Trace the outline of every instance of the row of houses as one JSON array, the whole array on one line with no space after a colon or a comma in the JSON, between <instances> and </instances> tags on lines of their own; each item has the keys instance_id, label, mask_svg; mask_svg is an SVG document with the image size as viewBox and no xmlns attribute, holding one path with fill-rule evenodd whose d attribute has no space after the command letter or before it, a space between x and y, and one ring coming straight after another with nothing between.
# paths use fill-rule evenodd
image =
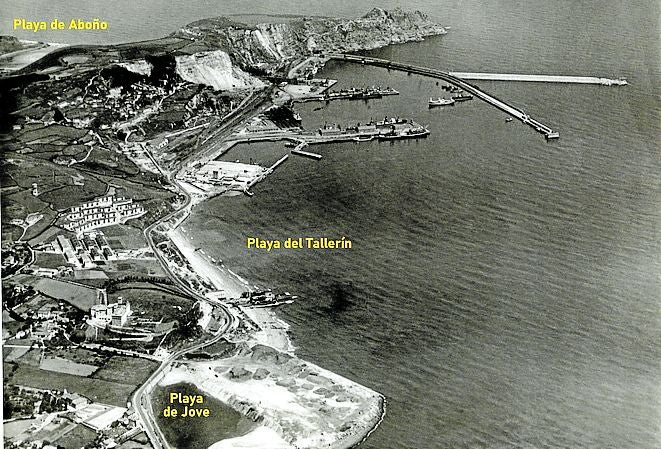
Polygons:
<instances>
[{"instance_id":1,"label":"row of houses","mask_svg":"<svg viewBox=\"0 0 661 449\"><path fill-rule=\"evenodd\" d=\"M86 268L92 268L96 266L95 262L116 259L116 255L104 235L100 232L94 233L85 233L81 236L69 238L63 235L58 236L52 244L53 248L61 252L67 262L79 267Z\"/></svg>"},{"instance_id":2,"label":"row of houses","mask_svg":"<svg viewBox=\"0 0 661 449\"><path fill-rule=\"evenodd\" d=\"M144 215L146 212L142 205L134 203L131 198L107 196L72 207L65 218L69 221L63 225L67 229L78 234L95 229L99 228L123 223L130 219Z\"/></svg>"}]
</instances>

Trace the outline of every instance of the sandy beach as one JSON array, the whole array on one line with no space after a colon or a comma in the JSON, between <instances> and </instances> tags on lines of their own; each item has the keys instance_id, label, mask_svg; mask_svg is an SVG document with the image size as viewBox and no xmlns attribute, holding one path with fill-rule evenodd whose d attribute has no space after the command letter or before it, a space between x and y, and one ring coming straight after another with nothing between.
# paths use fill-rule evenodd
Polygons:
<instances>
[{"instance_id":1,"label":"sandy beach","mask_svg":"<svg viewBox=\"0 0 661 449\"><path fill-rule=\"evenodd\" d=\"M243 436L232 438L220 441L210 446L209 449L294 449L294 447L283 439L276 431L264 426L260 426Z\"/></svg>"},{"instance_id":2,"label":"sandy beach","mask_svg":"<svg viewBox=\"0 0 661 449\"><path fill-rule=\"evenodd\" d=\"M247 283L243 283L226 268L217 265L210 261L206 255L197 251L191 241L179 227L169 232L168 236L177 247L182 254L188 261L196 273L210 281L213 286L224 296L228 298L237 298L250 287Z\"/></svg>"},{"instance_id":3,"label":"sandy beach","mask_svg":"<svg viewBox=\"0 0 661 449\"><path fill-rule=\"evenodd\" d=\"M382 420L385 402L381 395L348 379L298 358L294 354L295 349L287 334L289 325L278 317L273 309L240 307L241 312L258 325L259 329L237 340L230 333L226 338L240 345L239 353L224 359L201 362L191 362L173 367L165 373L159 384L164 386L191 382L201 390L253 419L259 419L263 425L246 435L217 442L210 447L214 449L239 448L271 448L275 449L306 448L347 449L359 444ZM218 297L236 298L251 287L249 282L221 264L215 263L203 249L196 249L187 233L180 226L167 234L198 276L205 278L218 290L217 294L208 295L213 302Z\"/></svg>"},{"instance_id":4,"label":"sandy beach","mask_svg":"<svg viewBox=\"0 0 661 449\"><path fill-rule=\"evenodd\" d=\"M218 290L219 294L213 296L236 298L251 287L248 282L227 268L213 263L208 256L201 251L196 251L194 246L180 226L168 234L171 240L188 261L197 274L209 280L214 287ZM254 344L258 343L273 347L284 352L293 353L295 349L287 334L289 326L286 322L278 318L274 310L266 308L257 308L241 307L242 311L252 320L259 325L260 330L253 334L251 341Z\"/></svg>"},{"instance_id":5,"label":"sandy beach","mask_svg":"<svg viewBox=\"0 0 661 449\"><path fill-rule=\"evenodd\" d=\"M2 55L0 55L0 69L11 71L19 70L43 57L44 56L60 48L67 47L67 44L51 43L35 43L34 47L27 48Z\"/></svg>"},{"instance_id":6,"label":"sandy beach","mask_svg":"<svg viewBox=\"0 0 661 449\"><path fill-rule=\"evenodd\" d=\"M243 349L239 354L225 359L201 362L189 362L176 366L166 373L159 384L163 386L191 383L205 393L227 404L238 411L260 421L269 431L260 430L254 435L249 434L239 438L222 441L211 446L215 448L270 447L271 440L279 445L275 448L347 449L359 444L378 424L383 417L384 401L381 395L348 379L305 361L264 347L249 350ZM262 437L269 437L269 442L266 446ZM279 436L274 440L270 439L274 434Z\"/></svg>"}]
</instances>

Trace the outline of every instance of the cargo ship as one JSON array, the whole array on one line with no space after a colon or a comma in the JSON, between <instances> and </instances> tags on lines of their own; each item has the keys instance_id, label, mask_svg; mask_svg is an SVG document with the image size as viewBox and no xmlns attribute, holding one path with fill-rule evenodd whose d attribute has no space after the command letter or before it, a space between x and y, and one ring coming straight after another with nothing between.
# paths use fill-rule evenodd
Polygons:
<instances>
[{"instance_id":1,"label":"cargo ship","mask_svg":"<svg viewBox=\"0 0 661 449\"><path fill-rule=\"evenodd\" d=\"M240 298L242 305L258 308L273 307L293 303L297 297L287 292L283 294L276 294L272 292L273 291L269 289L265 290L250 292L244 292Z\"/></svg>"},{"instance_id":2,"label":"cargo ship","mask_svg":"<svg viewBox=\"0 0 661 449\"><path fill-rule=\"evenodd\" d=\"M321 95L318 99L322 101L327 101L343 99L355 100L378 99L390 95L398 95L399 92L389 87L384 88L372 86L374 87L358 89L357 88L343 89L338 91L330 92Z\"/></svg>"},{"instance_id":3,"label":"cargo ship","mask_svg":"<svg viewBox=\"0 0 661 449\"><path fill-rule=\"evenodd\" d=\"M456 102L466 101L474 99L473 98L473 96L469 94L461 93L461 94L453 96L452 95L452 99Z\"/></svg>"},{"instance_id":4,"label":"cargo ship","mask_svg":"<svg viewBox=\"0 0 661 449\"><path fill-rule=\"evenodd\" d=\"M378 136L379 140L395 140L417 138L422 138L427 137L430 133L430 131L423 127L419 126L420 127L410 128L400 131L392 131Z\"/></svg>"},{"instance_id":5,"label":"cargo ship","mask_svg":"<svg viewBox=\"0 0 661 449\"><path fill-rule=\"evenodd\" d=\"M407 123L409 121L406 119L402 119L398 117L397 118L391 117L393 118L388 118L387 115L384 119L384 120L376 122L375 124L377 128L389 127L394 125L398 125Z\"/></svg>"}]
</instances>

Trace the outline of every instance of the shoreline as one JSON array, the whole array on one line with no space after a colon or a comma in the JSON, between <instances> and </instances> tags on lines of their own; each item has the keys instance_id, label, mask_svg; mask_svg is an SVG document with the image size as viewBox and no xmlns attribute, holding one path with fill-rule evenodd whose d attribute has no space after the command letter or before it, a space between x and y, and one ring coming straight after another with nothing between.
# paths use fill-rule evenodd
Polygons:
<instances>
[{"instance_id":1,"label":"shoreline","mask_svg":"<svg viewBox=\"0 0 661 449\"><path fill-rule=\"evenodd\" d=\"M207 279L227 298L238 297L245 291L253 289L248 281L242 278L230 269L223 265L219 266L210 262L206 256L197 251L192 243L180 226L168 232L168 237L190 264L194 272L200 276ZM237 307L261 328L250 339L255 343L267 345L287 353L294 353L296 349L288 335L289 324L278 317L274 311L267 308L252 308L239 306Z\"/></svg>"},{"instance_id":2,"label":"shoreline","mask_svg":"<svg viewBox=\"0 0 661 449\"><path fill-rule=\"evenodd\" d=\"M298 358L295 354L296 349L288 334L290 325L278 316L275 310L267 308L234 307L230 307L230 312L236 316L238 311L258 326L243 343L249 347L266 346L291 357L308 370L330 380L331 384L346 391L348 402L334 403L335 398L326 400L320 393L313 395L311 388L324 388L324 384L302 389L298 385L289 391L283 385L303 382L297 376L283 377L280 384L273 383L273 374L263 381L253 381L250 387L215 377L209 378L215 366L230 363L235 356L204 362L184 362L170 367L169 371L164 372L157 384L163 387L184 381L192 384L246 416L263 406L261 414L264 419L256 434L250 433L241 437L221 440L213 444L210 448L225 449L236 447L259 449L275 435L296 441L297 445L292 445L282 438L277 448L285 449L296 448L351 449L364 442L380 425L386 415L386 399L382 394L340 375ZM219 292L218 297L238 297L243 291L252 289L251 284L220 262L215 264L209 255L195 246L189 233L184 231L183 225L192 212L192 207L188 215L166 234L197 275L208 280ZM282 410L293 406L301 421L299 430L285 430L291 417ZM337 440L331 441L332 430L336 430L341 426L349 426ZM262 398L268 396L279 398L282 403L262 404ZM344 421L347 410L353 410L352 420ZM314 408L310 400L329 404ZM266 364L268 371L278 370L278 365ZM321 420L317 428L306 420ZM209 198L197 198L194 204L199 204ZM210 304L217 301L212 295L208 295ZM340 420L340 424L329 424L334 420ZM262 394L256 396L253 390L258 390ZM244 408L246 403L252 406L248 409ZM231 333L227 341L232 341ZM249 364L248 369L256 368Z\"/></svg>"},{"instance_id":3,"label":"shoreline","mask_svg":"<svg viewBox=\"0 0 661 449\"><path fill-rule=\"evenodd\" d=\"M386 400L384 396L347 378L295 357L292 359L305 366L307 370L326 376L338 385L343 385L353 391L354 395L366 395L372 399L366 405L352 400L344 403L344 411L353 406L353 414L350 422L355 425L355 429L349 428L340 432L339 438L332 441L329 432L337 431L334 425L327 423L324 428L310 428L310 412L314 410L307 404L313 394L309 392L297 401L301 395L296 393L290 393L279 383L269 379L263 381L230 379L225 372L239 358L235 355L224 359L200 362L191 361L181 362L164 372L157 385L163 387L184 384L192 384L201 391L257 422L259 426L248 434L238 437L220 440L209 447L219 449L239 448L262 449L263 445L243 445L245 437L250 441L251 433L262 428L268 429L272 436L278 435L277 442L287 449L352 449L367 440L372 433L378 429L386 414ZM269 408L269 402L277 403L276 409ZM330 419L320 412L324 419ZM283 415L287 419L277 419ZM234 442L242 444L234 447Z\"/></svg>"},{"instance_id":4,"label":"shoreline","mask_svg":"<svg viewBox=\"0 0 661 449\"><path fill-rule=\"evenodd\" d=\"M71 46L68 44L34 41L18 39L21 43L30 45L32 46L0 55L0 69L9 73L17 72L38 61L54 51Z\"/></svg>"}]
</instances>

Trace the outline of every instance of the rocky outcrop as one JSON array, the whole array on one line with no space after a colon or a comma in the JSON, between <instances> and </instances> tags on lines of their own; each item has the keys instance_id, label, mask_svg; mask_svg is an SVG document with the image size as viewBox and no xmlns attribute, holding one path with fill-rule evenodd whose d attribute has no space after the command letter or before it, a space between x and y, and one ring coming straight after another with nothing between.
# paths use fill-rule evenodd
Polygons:
<instances>
[{"instance_id":1,"label":"rocky outcrop","mask_svg":"<svg viewBox=\"0 0 661 449\"><path fill-rule=\"evenodd\" d=\"M219 48L225 51L242 67L266 69L275 67L279 64L315 51L324 53L353 51L371 49L393 44L417 40L421 40L426 36L443 34L447 31L441 26L430 21L426 15L418 11L410 12L398 8L390 11L375 8L363 17L355 19L317 18L304 18L283 23L268 23L249 26L223 18L207 19L191 23L174 34L177 36L203 43L211 48Z\"/></svg>"},{"instance_id":2,"label":"rocky outcrop","mask_svg":"<svg viewBox=\"0 0 661 449\"><path fill-rule=\"evenodd\" d=\"M125 68L130 71L134 73L146 76L150 76L152 72L153 66L148 62L144 60L134 60L136 61L131 61L120 63L118 65Z\"/></svg>"},{"instance_id":3,"label":"rocky outcrop","mask_svg":"<svg viewBox=\"0 0 661 449\"><path fill-rule=\"evenodd\" d=\"M221 50L196 53L192 55L188 55L176 56L176 73L184 80L195 83L208 85L218 90L227 90L251 87L260 87L265 84L259 79L248 74L233 64L228 54Z\"/></svg>"}]
</instances>

